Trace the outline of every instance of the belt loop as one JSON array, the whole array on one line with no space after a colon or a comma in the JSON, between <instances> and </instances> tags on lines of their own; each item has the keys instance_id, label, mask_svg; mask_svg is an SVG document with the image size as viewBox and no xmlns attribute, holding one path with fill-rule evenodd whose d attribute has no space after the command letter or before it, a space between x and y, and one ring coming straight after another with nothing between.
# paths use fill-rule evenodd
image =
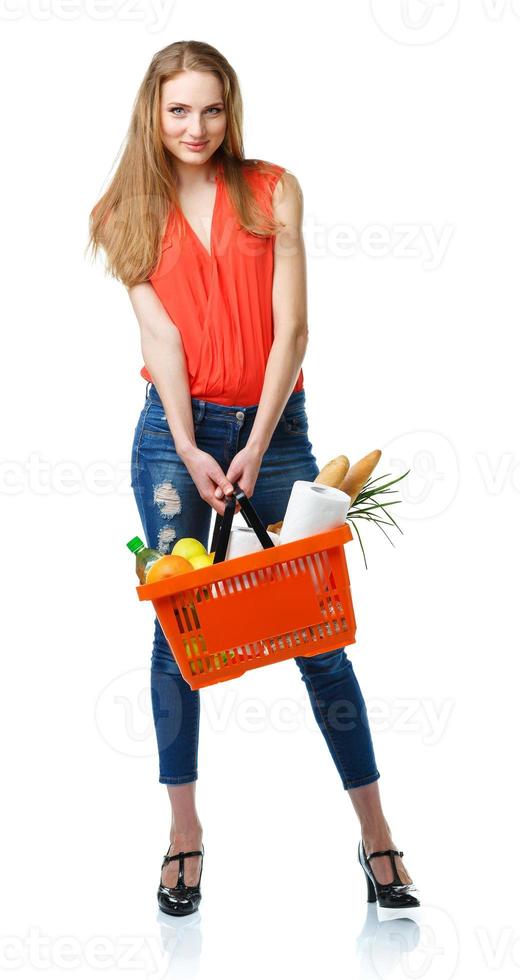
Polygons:
<instances>
[{"instance_id":1,"label":"belt loop","mask_svg":"<svg viewBox=\"0 0 520 980\"><path fill-rule=\"evenodd\" d=\"M204 418L206 410L206 403L204 400L193 397L192 400L192 404L194 404L194 418L197 423L201 423Z\"/></svg>"},{"instance_id":2,"label":"belt loop","mask_svg":"<svg viewBox=\"0 0 520 980\"><path fill-rule=\"evenodd\" d=\"M146 390L146 399L148 399L149 395L149 388L151 384L151 382L149 381L147 381Z\"/></svg>"}]
</instances>

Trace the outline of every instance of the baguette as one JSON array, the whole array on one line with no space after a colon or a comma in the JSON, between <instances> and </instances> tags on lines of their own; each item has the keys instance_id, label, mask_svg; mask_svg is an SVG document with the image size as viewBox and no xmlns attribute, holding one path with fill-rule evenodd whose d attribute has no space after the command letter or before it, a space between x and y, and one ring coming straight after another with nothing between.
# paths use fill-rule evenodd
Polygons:
<instances>
[{"instance_id":1,"label":"baguette","mask_svg":"<svg viewBox=\"0 0 520 980\"><path fill-rule=\"evenodd\" d=\"M351 498L351 505L357 497L368 480L380 459L382 454L380 450L374 450L353 465L346 474L339 488Z\"/></svg>"},{"instance_id":2,"label":"baguette","mask_svg":"<svg viewBox=\"0 0 520 980\"><path fill-rule=\"evenodd\" d=\"M334 487L339 488L346 477L349 469L349 459L344 455L339 455L326 464L317 476L313 482Z\"/></svg>"},{"instance_id":3,"label":"baguette","mask_svg":"<svg viewBox=\"0 0 520 980\"><path fill-rule=\"evenodd\" d=\"M267 531L270 531L279 534L283 523L283 520L273 524L269 524L267 527Z\"/></svg>"}]
</instances>

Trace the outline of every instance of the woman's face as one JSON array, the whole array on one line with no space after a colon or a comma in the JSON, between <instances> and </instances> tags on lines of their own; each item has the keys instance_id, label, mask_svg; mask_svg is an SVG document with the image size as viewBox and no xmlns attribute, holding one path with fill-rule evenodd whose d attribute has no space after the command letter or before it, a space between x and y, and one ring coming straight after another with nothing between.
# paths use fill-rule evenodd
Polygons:
<instances>
[{"instance_id":1,"label":"woman's face","mask_svg":"<svg viewBox=\"0 0 520 980\"><path fill-rule=\"evenodd\" d=\"M226 117L222 95L222 83L212 72L188 70L163 84L161 95L161 122L162 136L165 146L179 161L198 164L206 163L224 140L226 129ZM203 143L201 147L191 147L190 144Z\"/></svg>"}]
</instances>

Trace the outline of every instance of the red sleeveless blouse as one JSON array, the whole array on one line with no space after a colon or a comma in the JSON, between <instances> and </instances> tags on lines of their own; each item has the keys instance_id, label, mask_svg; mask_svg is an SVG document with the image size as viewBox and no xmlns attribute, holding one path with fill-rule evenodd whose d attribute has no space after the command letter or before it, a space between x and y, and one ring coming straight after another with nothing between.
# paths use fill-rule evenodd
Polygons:
<instances>
[{"instance_id":1,"label":"red sleeveless blouse","mask_svg":"<svg viewBox=\"0 0 520 980\"><path fill-rule=\"evenodd\" d=\"M185 237L180 241L175 237L170 216L163 238L160 261L149 280L171 319L180 331L186 357L191 396L225 405L251 406L260 401L266 366L273 339L272 287L274 264L274 237L260 238L242 229L229 199L223 175L223 166L220 160L216 177L216 193L211 230L211 255L206 249L179 208L179 217L185 227ZM275 174L261 174L245 168L244 173L263 211L272 215L272 191L285 169L275 164ZM303 373L301 369L293 391L303 389ZM148 381L154 381L144 365L139 374Z\"/></svg>"}]
</instances>

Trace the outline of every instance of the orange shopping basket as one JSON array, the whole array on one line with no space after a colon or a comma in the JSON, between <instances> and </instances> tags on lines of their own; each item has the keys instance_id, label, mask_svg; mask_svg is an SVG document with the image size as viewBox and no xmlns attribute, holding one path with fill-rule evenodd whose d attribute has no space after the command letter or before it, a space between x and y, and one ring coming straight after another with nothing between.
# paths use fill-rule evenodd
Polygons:
<instances>
[{"instance_id":1,"label":"orange shopping basket","mask_svg":"<svg viewBox=\"0 0 520 980\"><path fill-rule=\"evenodd\" d=\"M356 625L351 596L344 546L353 537L349 525L276 546L239 484L234 483L234 492L227 497L224 517L217 513L211 547L215 554L212 565L150 584L136 586L139 600L151 600L165 636L183 677L193 690L241 676L245 671L299 656L311 656L355 642ZM248 525L254 530L263 546L263 551L225 560L234 512L237 500Z\"/></svg>"}]
</instances>

